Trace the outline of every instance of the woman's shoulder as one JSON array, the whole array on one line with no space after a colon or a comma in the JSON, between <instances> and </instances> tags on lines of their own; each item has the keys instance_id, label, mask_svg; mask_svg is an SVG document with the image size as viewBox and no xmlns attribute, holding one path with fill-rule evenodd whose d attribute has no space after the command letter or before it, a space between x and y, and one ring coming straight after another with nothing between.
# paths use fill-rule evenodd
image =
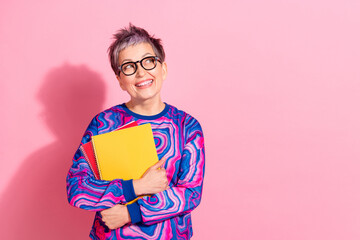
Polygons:
<instances>
[{"instance_id":1,"label":"woman's shoulder","mask_svg":"<svg viewBox=\"0 0 360 240\"><path fill-rule=\"evenodd\" d=\"M98 113L93 117L92 122L92 123L97 125L100 134L101 133L111 131L118 128L118 127L122 125L131 119L131 117L124 109L123 104L119 104L108 108Z\"/></svg>"},{"instance_id":2,"label":"woman's shoulder","mask_svg":"<svg viewBox=\"0 0 360 240\"><path fill-rule=\"evenodd\" d=\"M93 117L97 119L105 117L107 118L116 116L118 114L126 114L126 110L125 112L123 105L125 104L119 104L111 107L109 107L96 114L96 115Z\"/></svg>"},{"instance_id":3,"label":"woman's shoulder","mask_svg":"<svg viewBox=\"0 0 360 240\"><path fill-rule=\"evenodd\" d=\"M184 110L181 110L176 107L172 105L168 104L169 106L169 114L173 119L177 119L181 122L182 122L184 127L199 126L200 128L200 124L198 120L191 114Z\"/></svg>"},{"instance_id":4,"label":"woman's shoulder","mask_svg":"<svg viewBox=\"0 0 360 240\"><path fill-rule=\"evenodd\" d=\"M193 118L189 113L176 107L176 106L169 104L165 103L169 106L169 111L168 111L170 116L177 118Z\"/></svg>"},{"instance_id":5,"label":"woman's shoulder","mask_svg":"<svg viewBox=\"0 0 360 240\"><path fill-rule=\"evenodd\" d=\"M116 105L115 105L107 108L100 112L99 114L109 114L123 112L125 113L124 107L124 103Z\"/></svg>"}]
</instances>

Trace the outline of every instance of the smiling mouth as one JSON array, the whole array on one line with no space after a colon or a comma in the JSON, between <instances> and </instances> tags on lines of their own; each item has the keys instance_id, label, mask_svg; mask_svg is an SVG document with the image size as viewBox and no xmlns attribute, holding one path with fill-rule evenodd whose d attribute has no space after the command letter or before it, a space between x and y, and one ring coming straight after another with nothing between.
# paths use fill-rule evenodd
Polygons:
<instances>
[{"instance_id":1,"label":"smiling mouth","mask_svg":"<svg viewBox=\"0 0 360 240\"><path fill-rule=\"evenodd\" d=\"M153 80L148 80L141 82L135 85L137 87L141 87L149 85L153 83Z\"/></svg>"}]
</instances>

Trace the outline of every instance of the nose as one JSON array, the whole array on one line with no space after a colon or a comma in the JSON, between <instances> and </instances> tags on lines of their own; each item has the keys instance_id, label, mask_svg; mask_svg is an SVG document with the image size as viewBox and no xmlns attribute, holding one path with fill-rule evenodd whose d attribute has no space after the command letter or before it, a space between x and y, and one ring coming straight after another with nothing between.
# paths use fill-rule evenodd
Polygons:
<instances>
[{"instance_id":1,"label":"nose","mask_svg":"<svg viewBox=\"0 0 360 240\"><path fill-rule=\"evenodd\" d=\"M139 62L136 63L137 65L136 77L140 77L138 78L142 77L146 74L146 70L143 68Z\"/></svg>"}]
</instances>

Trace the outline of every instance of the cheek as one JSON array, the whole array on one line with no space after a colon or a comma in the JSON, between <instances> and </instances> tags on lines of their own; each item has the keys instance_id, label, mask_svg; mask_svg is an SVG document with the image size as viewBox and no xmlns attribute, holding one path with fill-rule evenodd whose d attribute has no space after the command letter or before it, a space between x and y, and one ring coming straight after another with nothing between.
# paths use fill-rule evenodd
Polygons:
<instances>
[{"instance_id":1,"label":"cheek","mask_svg":"<svg viewBox=\"0 0 360 240\"><path fill-rule=\"evenodd\" d=\"M155 72L157 73L155 74L157 79L160 80L164 80L166 76L164 73L165 72L161 69L159 69Z\"/></svg>"},{"instance_id":2,"label":"cheek","mask_svg":"<svg viewBox=\"0 0 360 240\"><path fill-rule=\"evenodd\" d=\"M128 78L120 78L122 79L118 79L118 81L120 85L121 88L123 89L130 85L132 82L132 80Z\"/></svg>"},{"instance_id":3,"label":"cheek","mask_svg":"<svg viewBox=\"0 0 360 240\"><path fill-rule=\"evenodd\" d=\"M124 90L124 88L123 84L119 81L120 88L123 90Z\"/></svg>"}]
</instances>

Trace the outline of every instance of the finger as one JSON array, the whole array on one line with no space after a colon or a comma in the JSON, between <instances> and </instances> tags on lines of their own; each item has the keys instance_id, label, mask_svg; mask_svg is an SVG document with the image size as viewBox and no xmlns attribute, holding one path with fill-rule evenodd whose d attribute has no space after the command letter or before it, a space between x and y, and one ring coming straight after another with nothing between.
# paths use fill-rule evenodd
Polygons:
<instances>
[{"instance_id":1,"label":"finger","mask_svg":"<svg viewBox=\"0 0 360 240\"><path fill-rule=\"evenodd\" d=\"M157 169L157 168L161 168L165 163L166 160L163 156L163 158L153 165L152 168Z\"/></svg>"},{"instance_id":2,"label":"finger","mask_svg":"<svg viewBox=\"0 0 360 240\"><path fill-rule=\"evenodd\" d=\"M162 161L162 163L160 167L161 168L165 169L165 166L166 160L164 156L160 161Z\"/></svg>"},{"instance_id":3,"label":"finger","mask_svg":"<svg viewBox=\"0 0 360 240\"><path fill-rule=\"evenodd\" d=\"M160 167L160 168L166 170L165 167L166 160L164 159L163 165L162 163Z\"/></svg>"}]
</instances>

